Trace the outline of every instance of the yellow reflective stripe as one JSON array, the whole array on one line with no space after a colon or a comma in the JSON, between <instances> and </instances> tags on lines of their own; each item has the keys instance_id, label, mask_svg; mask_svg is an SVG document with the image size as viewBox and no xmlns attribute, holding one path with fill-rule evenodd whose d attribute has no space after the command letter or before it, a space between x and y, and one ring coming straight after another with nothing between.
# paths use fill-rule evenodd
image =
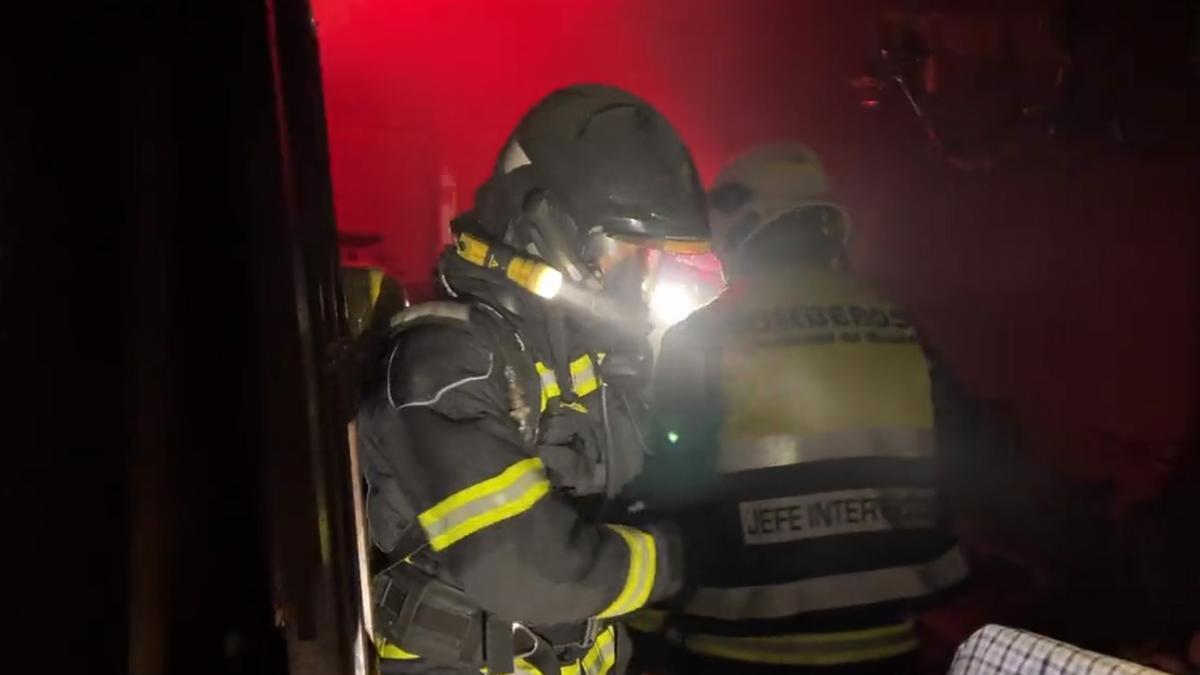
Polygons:
<instances>
[{"instance_id":1,"label":"yellow reflective stripe","mask_svg":"<svg viewBox=\"0 0 1200 675\"><path fill-rule=\"evenodd\" d=\"M535 368L540 378L541 402L541 411L545 411L550 399L560 396L561 392L554 371L542 362L535 362Z\"/></svg>"},{"instance_id":2,"label":"yellow reflective stripe","mask_svg":"<svg viewBox=\"0 0 1200 675\"><path fill-rule=\"evenodd\" d=\"M832 633L802 634L762 637L740 637L692 634L685 638L685 648L693 652L732 660L779 665L826 666L882 659L901 655L915 650L918 644L915 630L911 621L879 628Z\"/></svg>"},{"instance_id":3,"label":"yellow reflective stripe","mask_svg":"<svg viewBox=\"0 0 1200 675\"><path fill-rule=\"evenodd\" d=\"M656 543L652 535L632 527L611 524L607 526L619 535L629 547L629 566L624 586L614 602L596 616L602 618L617 616L629 613L643 606L649 598L656 574L657 558Z\"/></svg>"},{"instance_id":4,"label":"yellow reflective stripe","mask_svg":"<svg viewBox=\"0 0 1200 675\"><path fill-rule=\"evenodd\" d=\"M632 613L625 617L624 622L629 629L645 633L654 633L662 630L665 624L668 613L664 610L649 608L643 608Z\"/></svg>"},{"instance_id":5,"label":"yellow reflective stripe","mask_svg":"<svg viewBox=\"0 0 1200 675\"><path fill-rule=\"evenodd\" d=\"M585 354L571 363L569 367L574 391L578 396L582 397L595 391L599 385L592 362L589 356Z\"/></svg>"},{"instance_id":6,"label":"yellow reflective stripe","mask_svg":"<svg viewBox=\"0 0 1200 675\"><path fill-rule=\"evenodd\" d=\"M421 658L417 655L406 651L398 646L391 643L381 636L377 636L375 642L378 655L383 659L406 660Z\"/></svg>"},{"instance_id":7,"label":"yellow reflective stripe","mask_svg":"<svg viewBox=\"0 0 1200 675\"><path fill-rule=\"evenodd\" d=\"M569 369L572 381L572 389L577 396L582 397L594 392L599 388L599 381L591 357L586 354L569 363ZM535 368L539 376L541 388L541 410L545 411L549 400L561 396L562 392L553 369L542 362L535 362ZM572 407L580 412L587 412L585 407Z\"/></svg>"},{"instance_id":8,"label":"yellow reflective stripe","mask_svg":"<svg viewBox=\"0 0 1200 675\"><path fill-rule=\"evenodd\" d=\"M616 661L615 632L614 627L610 626L597 636L596 641L586 654L579 661L578 668L582 675L603 675L611 669ZM564 675L567 673L567 669L563 669Z\"/></svg>"},{"instance_id":9,"label":"yellow reflective stripe","mask_svg":"<svg viewBox=\"0 0 1200 675\"><path fill-rule=\"evenodd\" d=\"M537 458L530 458L515 463L498 475L459 491L418 515L418 520L426 533L434 550L439 551L476 532L526 511L551 489L542 462Z\"/></svg>"}]
</instances>

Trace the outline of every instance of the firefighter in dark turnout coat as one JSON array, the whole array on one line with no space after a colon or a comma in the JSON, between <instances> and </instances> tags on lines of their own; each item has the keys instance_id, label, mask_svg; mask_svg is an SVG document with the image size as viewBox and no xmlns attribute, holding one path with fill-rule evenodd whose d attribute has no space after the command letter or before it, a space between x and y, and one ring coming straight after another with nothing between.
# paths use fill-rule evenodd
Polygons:
<instances>
[{"instance_id":1,"label":"firefighter in dark turnout coat","mask_svg":"<svg viewBox=\"0 0 1200 675\"><path fill-rule=\"evenodd\" d=\"M446 300L414 306L393 317L374 381L369 384L356 422L368 492L369 535L382 556L374 580L374 632L385 672L621 673L629 653L627 639L615 619L675 592L681 584L682 551L676 531L666 523L618 524L610 500L641 468L643 441L639 432L648 367L640 294L652 247L681 253L705 249L708 233L702 190L688 152L665 119L645 102L616 88L588 85L553 92L525 116L501 152L492 178L478 191L475 209L453 222L455 245L443 254L437 271Z\"/></svg>"}]
</instances>

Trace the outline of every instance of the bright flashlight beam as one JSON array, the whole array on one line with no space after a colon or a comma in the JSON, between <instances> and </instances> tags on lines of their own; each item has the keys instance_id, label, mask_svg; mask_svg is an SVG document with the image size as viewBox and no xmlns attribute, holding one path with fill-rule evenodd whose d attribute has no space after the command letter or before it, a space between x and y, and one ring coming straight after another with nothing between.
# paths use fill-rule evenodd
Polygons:
<instances>
[{"instance_id":1,"label":"bright flashlight beam","mask_svg":"<svg viewBox=\"0 0 1200 675\"><path fill-rule=\"evenodd\" d=\"M682 285L668 282L657 285L652 293L649 303L649 307L656 324L663 326L671 326L685 318L698 308L699 304L693 294Z\"/></svg>"},{"instance_id":2,"label":"bright flashlight beam","mask_svg":"<svg viewBox=\"0 0 1200 675\"><path fill-rule=\"evenodd\" d=\"M542 266L533 285L532 291L539 296L546 299L552 299L557 296L562 288L563 282L563 275L557 270L548 266Z\"/></svg>"}]
</instances>

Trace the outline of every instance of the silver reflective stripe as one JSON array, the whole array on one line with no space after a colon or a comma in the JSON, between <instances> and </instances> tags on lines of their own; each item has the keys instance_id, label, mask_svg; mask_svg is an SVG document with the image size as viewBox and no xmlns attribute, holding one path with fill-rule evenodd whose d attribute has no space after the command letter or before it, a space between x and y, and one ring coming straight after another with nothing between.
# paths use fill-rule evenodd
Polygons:
<instances>
[{"instance_id":1,"label":"silver reflective stripe","mask_svg":"<svg viewBox=\"0 0 1200 675\"><path fill-rule=\"evenodd\" d=\"M789 634L758 637L747 637L695 634L684 637L684 646L688 651L740 661L786 665L801 665L814 666L843 664L891 657L914 650L917 645L915 627L910 621L892 626L830 633Z\"/></svg>"},{"instance_id":2,"label":"silver reflective stripe","mask_svg":"<svg viewBox=\"0 0 1200 675\"><path fill-rule=\"evenodd\" d=\"M742 638L718 636L694 635L685 637L685 644L690 650L697 651L707 643L718 643L727 647L736 645L761 654L785 654L789 656L812 655L834 652L846 652L852 650L872 650L897 645L908 645L915 639L915 633L911 627L906 631L851 640L840 637L829 639L821 639L821 634L795 636L802 639L789 640L787 636L774 636L770 638Z\"/></svg>"},{"instance_id":3,"label":"silver reflective stripe","mask_svg":"<svg viewBox=\"0 0 1200 675\"><path fill-rule=\"evenodd\" d=\"M545 476L539 471L529 471L501 491L485 495L478 499L468 502L439 518L428 523L425 527L426 532L430 539L436 538L478 516L485 514L502 506L516 501L537 484L545 481Z\"/></svg>"},{"instance_id":4,"label":"silver reflective stripe","mask_svg":"<svg viewBox=\"0 0 1200 675\"><path fill-rule=\"evenodd\" d=\"M571 364L571 374L573 390L582 396L594 390L596 386L597 382L594 368L590 358L591 357L585 356Z\"/></svg>"},{"instance_id":5,"label":"silver reflective stripe","mask_svg":"<svg viewBox=\"0 0 1200 675\"><path fill-rule=\"evenodd\" d=\"M967 566L959 548L955 547L930 563L813 578L780 584L725 588L700 588L686 608L686 614L729 620L783 618L801 613L858 606L882 602L918 598L948 587L966 578Z\"/></svg>"},{"instance_id":6,"label":"silver reflective stripe","mask_svg":"<svg viewBox=\"0 0 1200 675\"><path fill-rule=\"evenodd\" d=\"M718 455L718 471L726 473L828 460L884 457L910 459L931 458L934 451L934 438L932 428L877 427L869 429L844 430L808 437L790 434L770 435L744 441L723 442Z\"/></svg>"},{"instance_id":7,"label":"silver reflective stripe","mask_svg":"<svg viewBox=\"0 0 1200 675\"><path fill-rule=\"evenodd\" d=\"M657 572L657 546L654 538L650 533L628 526L612 524L605 525L620 536L628 546L630 553L628 570L623 587L614 601L596 616L602 618L618 616L637 610L648 601Z\"/></svg>"},{"instance_id":8,"label":"silver reflective stripe","mask_svg":"<svg viewBox=\"0 0 1200 675\"><path fill-rule=\"evenodd\" d=\"M459 491L419 514L418 521L428 537L433 550L440 551L461 539L526 511L551 489L545 474L541 459L530 458L514 464L498 475Z\"/></svg>"},{"instance_id":9,"label":"silver reflective stripe","mask_svg":"<svg viewBox=\"0 0 1200 675\"><path fill-rule=\"evenodd\" d=\"M540 410L545 411L550 400L561 395L560 387L558 385L554 371L540 362L536 362L535 368L539 376L540 382Z\"/></svg>"}]
</instances>

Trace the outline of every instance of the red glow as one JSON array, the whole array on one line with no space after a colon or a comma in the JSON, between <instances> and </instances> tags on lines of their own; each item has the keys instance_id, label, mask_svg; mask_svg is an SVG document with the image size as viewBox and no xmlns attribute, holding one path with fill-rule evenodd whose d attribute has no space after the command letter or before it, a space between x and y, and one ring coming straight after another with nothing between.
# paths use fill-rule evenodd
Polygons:
<instances>
[{"instance_id":1,"label":"red glow","mask_svg":"<svg viewBox=\"0 0 1200 675\"><path fill-rule=\"evenodd\" d=\"M438 176L449 175L455 186L453 198L461 208L471 204L475 187L484 179L507 133L529 106L553 88L580 81L597 81L620 85L644 96L664 112L689 142L702 174L711 177L720 163L749 144L796 132L808 136L821 152L844 133L857 103L844 88L845 74L861 66L861 58L837 46L826 13L808 3L763 3L759 12L749 12L738 2L639 2L635 0L549 0L388 2L383 0L314 0L323 62L338 220L343 231L383 233L385 239L373 255L412 286L427 279L449 193ZM767 63L799 65L782 88ZM798 45L791 34L797 26L811 26L813 35ZM841 88L839 96L812 98L809 90ZM865 21L855 28L867 38L874 26Z\"/></svg>"},{"instance_id":2,"label":"red glow","mask_svg":"<svg viewBox=\"0 0 1200 675\"><path fill-rule=\"evenodd\" d=\"M315 3L322 49L338 218L344 231L383 233L385 240L377 255L410 286L426 281L435 251L445 242L444 223L454 209L471 204L474 190L485 177L505 137L524 111L550 89L578 81L605 81L643 92L661 92L661 74L649 66L654 58L630 13L646 13L629 2L356 2L321 0Z\"/></svg>"},{"instance_id":3,"label":"red glow","mask_svg":"<svg viewBox=\"0 0 1200 675\"><path fill-rule=\"evenodd\" d=\"M645 96L668 116L691 146L702 175L710 179L721 163L759 142L788 137L808 142L821 155L834 189L854 218L854 265L913 310L931 341L951 360L972 390L981 396L1012 400L1027 423L1057 430L1051 453L1088 458L1096 427L1133 439L1168 440L1186 433L1196 397L1193 387L1197 275L1194 262L1200 213L1191 169L1108 160L988 174L949 172L899 105L864 114L876 96L846 85L877 50L876 13L905 3L874 0L855 2L747 2L743 0L314 0L323 60L337 215L342 231L383 235L360 256L385 265L421 297L450 212L469 206L510 128L530 105L554 87L581 81L607 81Z\"/></svg>"}]
</instances>

